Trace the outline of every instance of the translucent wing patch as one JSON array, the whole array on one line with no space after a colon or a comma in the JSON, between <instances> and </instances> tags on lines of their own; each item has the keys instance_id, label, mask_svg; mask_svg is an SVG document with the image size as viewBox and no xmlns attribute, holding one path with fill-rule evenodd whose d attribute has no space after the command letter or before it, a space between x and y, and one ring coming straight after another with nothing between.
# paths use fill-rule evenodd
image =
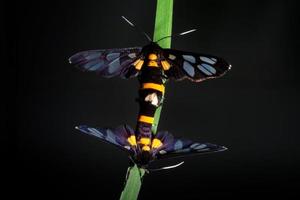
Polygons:
<instances>
[{"instance_id":1,"label":"translucent wing patch","mask_svg":"<svg viewBox=\"0 0 300 200\"><path fill-rule=\"evenodd\" d=\"M156 157L159 159L174 157L180 157L189 155L202 154L217 152L223 151L227 149L226 147L208 143L193 142L193 141L181 139L175 139L170 133L166 132L159 132L156 137L158 137L163 141L163 145L156 154Z\"/></svg>"},{"instance_id":2,"label":"translucent wing patch","mask_svg":"<svg viewBox=\"0 0 300 200\"><path fill-rule=\"evenodd\" d=\"M164 49L165 54L164 57L170 62L172 66L169 70L165 71L165 73L168 77L173 79L178 80L188 79L195 82L200 82L204 80L213 78L217 78L225 74L231 67L231 65L221 58L213 56L207 55L197 54L189 52L185 52L171 49Z\"/></svg>"},{"instance_id":3,"label":"translucent wing patch","mask_svg":"<svg viewBox=\"0 0 300 200\"><path fill-rule=\"evenodd\" d=\"M75 127L75 128L86 134L99 138L99 139L108 143L113 144L122 149L130 152L133 153L135 152L135 148L131 146L130 141L131 136L134 136L134 130L130 127L127 125L120 126L116 128L111 129L109 128L95 128L84 125L82 125Z\"/></svg>"},{"instance_id":4,"label":"translucent wing patch","mask_svg":"<svg viewBox=\"0 0 300 200\"><path fill-rule=\"evenodd\" d=\"M88 71L95 72L100 76L108 78L116 76L120 76L123 78L129 78L134 77L138 75L138 71L134 67L132 64L142 55L140 55L142 48L138 47L132 48L115 49L99 50L92 50L80 52L70 57L68 61L78 67L84 71Z\"/></svg>"}]
</instances>

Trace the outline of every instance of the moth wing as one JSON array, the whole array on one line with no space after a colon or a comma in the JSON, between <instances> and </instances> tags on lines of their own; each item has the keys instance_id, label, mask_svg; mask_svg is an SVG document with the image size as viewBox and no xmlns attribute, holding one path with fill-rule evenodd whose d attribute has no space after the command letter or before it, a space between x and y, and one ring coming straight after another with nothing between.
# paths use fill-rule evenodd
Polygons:
<instances>
[{"instance_id":1,"label":"moth wing","mask_svg":"<svg viewBox=\"0 0 300 200\"><path fill-rule=\"evenodd\" d=\"M164 50L165 55L164 56L171 65L170 69L165 71L165 73L168 77L172 79L179 80L188 79L194 82L199 82L203 81L207 79L217 78L223 76L232 66L222 58L210 55L191 53L193 52L186 52L177 50L169 49Z\"/></svg>"},{"instance_id":2,"label":"moth wing","mask_svg":"<svg viewBox=\"0 0 300 200\"><path fill-rule=\"evenodd\" d=\"M101 140L110 144L112 144L123 150L130 153L134 153L134 150L128 141L128 138L133 135L134 135L134 131L131 127L127 125L123 125L116 128L95 128L84 125L82 125L75 127L75 128L86 134L96 137Z\"/></svg>"},{"instance_id":3,"label":"moth wing","mask_svg":"<svg viewBox=\"0 0 300 200\"><path fill-rule=\"evenodd\" d=\"M131 48L112 49L100 50L92 50L84 51L77 53L69 58L69 62L80 68L83 71L96 72L99 76L103 77L108 78L119 76L123 78L129 78L137 76L138 72L132 64L141 56L141 52L142 48L140 47L133 47Z\"/></svg>"},{"instance_id":4,"label":"moth wing","mask_svg":"<svg viewBox=\"0 0 300 200\"><path fill-rule=\"evenodd\" d=\"M163 145L159 150L156 155L158 159L170 158L175 157L181 157L190 155L203 154L204 154L223 151L227 149L226 147L213 144L209 143L206 143L194 142L190 140L181 139L177 139L173 137L170 133L166 132L160 132L162 133L158 133L158 137L160 137Z\"/></svg>"}]
</instances>

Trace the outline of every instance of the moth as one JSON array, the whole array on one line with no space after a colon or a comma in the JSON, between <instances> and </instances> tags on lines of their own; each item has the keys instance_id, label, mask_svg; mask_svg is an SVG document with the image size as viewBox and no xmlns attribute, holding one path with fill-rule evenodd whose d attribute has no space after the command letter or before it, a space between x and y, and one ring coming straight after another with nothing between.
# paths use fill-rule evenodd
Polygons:
<instances>
[{"instance_id":1,"label":"moth","mask_svg":"<svg viewBox=\"0 0 300 200\"><path fill-rule=\"evenodd\" d=\"M156 134L152 133L151 128L154 122L154 115L156 110L163 102L163 98L165 90L164 84L167 80L171 79L179 81L186 79L194 82L198 82L223 76L232 66L222 58L206 54L201 54L170 49L161 48L158 44L159 41L168 38L168 36L154 42L150 38L147 34L143 32L150 42L142 47L136 47L115 49L93 50L80 52L70 57L69 62L84 71L93 72L102 77L109 78L117 76L126 79L137 77L140 84L138 101L140 108L135 131L127 125L113 129L94 128L86 126L77 126L79 130L90 135L93 135L105 141L118 146L127 151L132 159L138 166L145 167L153 160L167 157L190 154L214 152L225 150L225 147L207 143L197 143L187 140L175 139L169 132L160 132ZM195 31L193 29L176 35L183 35ZM132 26L136 28L134 24L124 17L122 18Z\"/></svg>"},{"instance_id":2,"label":"moth","mask_svg":"<svg viewBox=\"0 0 300 200\"><path fill-rule=\"evenodd\" d=\"M148 169L150 163L158 159L174 158L189 155L203 154L224 151L228 148L225 147L209 143L194 142L190 140L182 139L176 139L172 134L167 131L160 131L151 138L141 138L138 142L136 131L127 125L122 125L116 128L97 128L91 127L84 125L82 125L75 128L82 132L92 136L96 137L101 140L114 145L126 152L127 152L132 163L137 164L141 168ZM167 169L179 166L177 165L161 168L163 169Z\"/></svg>"}]
</instances>

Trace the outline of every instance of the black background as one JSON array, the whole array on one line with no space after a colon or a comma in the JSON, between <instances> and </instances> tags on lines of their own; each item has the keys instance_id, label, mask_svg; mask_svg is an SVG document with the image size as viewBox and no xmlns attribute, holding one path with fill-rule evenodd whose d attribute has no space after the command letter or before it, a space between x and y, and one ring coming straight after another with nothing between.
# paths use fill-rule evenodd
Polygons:
<instances>
[{"instance_id":1,"label":"black background","mask_svg":"<svg viewBox=\"0 0 300 200\"><path fill-rule=\"evenodd\" d=\"M178 199L231 198L250 198L277 196L287 198L296 195L299 182L300 151L299 138L299 66L297 50L299 46L299 12L295 1L191 1L175 0L174 13L173 34L198 27L198 32L179 38L173 38L172 48L195 52L212 54L223 57L233 65L232 70L222 78L196 84L188 81L178 82L168 82L166 90L166 99L160 121L159 130L168 130L177 136L224 145L230 149L226 152L186 158L185 164L177 169L153 173L145 177L139 199L161 199L171 197ZM93 74L83 73L67 63L67 58L81 50L142 46L146 44L144 38L121 20L120 16L125 15L151 35L154 25L155 1L145 0L69 1L52 1L12 3L5 7L6 52L9 71L14 75L3 83L9 98L7 110L7 132L11 137L7 154L10 161L7 183L13 194L20 194L24 197L40 198L51 197L76 197L81 196L85 199L118 199L122 189L128 164L127 155L114 147L98 141L94 138L80 134L74 129L74 125L83 124L94 126L115 126L126 123L134 127L138 108L134 100L137 95L138 82L134 79L126 81L118 78L102 79ZM3 80L8 77L2 74ZM14 64L18 67L10 67Z\"/></svg>"}]
</instances>

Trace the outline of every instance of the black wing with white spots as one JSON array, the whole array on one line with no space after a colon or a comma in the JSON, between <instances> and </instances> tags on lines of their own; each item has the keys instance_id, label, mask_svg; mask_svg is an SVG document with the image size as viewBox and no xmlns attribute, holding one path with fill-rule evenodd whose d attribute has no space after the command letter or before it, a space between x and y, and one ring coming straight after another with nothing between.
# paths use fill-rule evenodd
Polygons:
<instances>
[{"instance_id":1,"label":"black wing with white spots","mask_svg":"<svg viewBox=\"0 0 300 200\"><path fill-rule=\"evenodd\" d=\"M129 78L137 76L138 72L132 64L141 56L141 52L142 48L140 47L134 47L132 48L113 49L101 50L92 50L80 52L74 55L69 58L69 62L77 66L84 71L88 71L95 72L100 76L108 78L116 76L120 76L123 78Z\"/></svg>"},{"instance_id":2,"label":"black wing with white spots","mask_svg":"<svg viewBox=\"0 0 300 200\"><path fill-rule=\"evenodd\" d=\"M82 125L75 127L75 128L86 134L96 137L101 140L110 144L112 144L124 150L129 153L134 153L135 149L129 144L128 139L130 136L134 135L134 130L130 127L128 125L120 126L116 128L111 129L109 128L95 128L84 125Z\"/></svg>"},{"instance_id":3,"label":"black wing with white spots","mask_svg":"<svg viewBox=\"0 0 300 200\"><path fill-rule=\"evenodd\" d=\"M231 67L231 65L223 59L215 56L199 54L188 52L181 51L170 49L164 49L165 57L170 63L172 67L164 73L170 78L177 80L182 80L187 78L192 81L196 82L200 82L206 80L206 79L217 78L225 74Z\"/></svg>"},{"instance_id":4,"label":"black wing with white spots","mask_svg":"<svg viewBox=\"0 0 300 200\"><path fill-rule=\"evenodd\" d=\"M162 139L163 144L162 148L160 148L156 155L157 159L161 159L175 157L181 157L190 155L203 154L216 152L225 151L227 148L223 146L215 145L216 144L206 143L194 142L190 140L180 139L175 139L170 133L166 132L159 132L157 137Z\"/></svg>"}]
</instances>

